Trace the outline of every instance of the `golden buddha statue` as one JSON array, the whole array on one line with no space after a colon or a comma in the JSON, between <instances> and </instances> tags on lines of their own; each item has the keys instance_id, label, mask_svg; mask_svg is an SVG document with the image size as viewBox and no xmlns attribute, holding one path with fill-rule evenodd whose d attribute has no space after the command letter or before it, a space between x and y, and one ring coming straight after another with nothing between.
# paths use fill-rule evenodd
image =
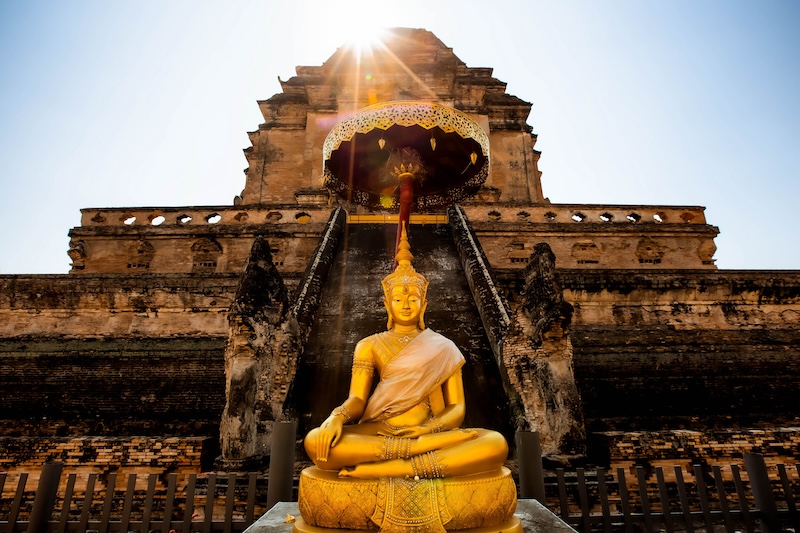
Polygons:
<instances>
[{"instance_id":1,"label":"golden buddha statue","mask_svg":"<svg viewBox=\"0 0 800 533\"><path fill-rule=\"evenodd\" d=\"M370 528L352 517L353 506L362 508L366 517L386 531L406 523L417 531L424 520L437 525L423 530L465 529L487 526L507 525L516 504L516 488L507 469L503 468L509 450L502 434L484 429L459 429L465 414L465 398L461 373L464 357L452 341L424 326L428 280L414 270L406 232L403 228L396 258L397 267L382 283L388 317L387 331L363 339L355 347L349 396L319 427L310 431L304 441L306 451L316 466L302 473L300 488L300 506L304 519L313 526L365 529ZM370 502L340 503L348 497L330 495L361 481L373 481L376 494ZM462 507L455 505L456 513L483 498L489 511L478 510L454 520L446 502L429 503L449 492L451 496L470 503ZM402 491L404 503L396 503L395 486ZM380 380L371 395L373 377L376 370ZM359 484L357 500L370 490ZM387 483L389 488L381 489L375 480ZM485 497L475 496L478 490L485 490ZM511 526L499 528L507 531L517 529ZM420 500L409 506L407 500Z\"/></svg>"}]
</instances>

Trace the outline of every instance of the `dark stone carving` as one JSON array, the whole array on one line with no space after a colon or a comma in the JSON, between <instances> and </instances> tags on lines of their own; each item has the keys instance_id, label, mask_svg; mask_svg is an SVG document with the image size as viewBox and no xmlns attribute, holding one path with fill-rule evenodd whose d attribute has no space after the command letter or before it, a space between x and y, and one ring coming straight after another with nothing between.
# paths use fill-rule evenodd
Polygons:
<instances>
[{"instance_id":1,"label":"dark stone carving","mask_svg":"<svg viewBox=\"0 0 800 533\"><path fill-rule=\"evenodd\" d=\"M573 313L573 306L564 301L562 288L557 278L555 267L555 256L547 243L537 243L524 272L525 280L525 286L522 292L522 306L532 325L530 337L535 347L542 346L542 337L554 324L559 326L562 335L568 335Z\"/></svg>"},{"instance_id":2,"label":"dark stone carving","mask_svg":"<svg viewBox=\"0 0 800 533\"><path fill-rule=\"evenodd\" d=\"M506 367L511 385L519 392L527 423L540 434L543 453L551 459L566 461L585 454L585 432L580 397L574 380L572 343L569 334L573 307L563 299L562 290L555 273L555 256L547 243L538 243L534 248L525 271L525 284L519 303L512 309L511 320L503 340L502 359Z\"/></svg>"},{"instance_id":3,"label":"dark stone carving","mask_svg":"<svg viewBox=\"0 0 800 533\"><path fill-rule=\"evenodd\" d=\"M273 423L291 415L284 412L288 392L295 375L298 361L319 303L319 295L326 278L345 220L344 210L337 208L332 214L300 284L295 302L290 306L289 295L281 275L273 263L269 244L263 236L256 237L229 312L229 331L225 358L227 402L220 426L222 449L222 466L238 468L268 454Z\"/></svg>"},{"instance_id":4,"label":"dark stone carving","mask_svg":"<svg viewBox=\"0 0 800 533\"><path fill-rule=\"evenodd\" d=\"M274 356L273 345L281 324L288 311L288 292L278 271L272 261L269 244L264 236L256 236L229 312L229 331L225 357L226 383L226 403L220 427L223 459L229 462L241 462L260 455L256 430L258 418L256 407L260 391L259 378Z\"/></svg>"},{"instance_id":5,"label":"dark stone carving","mask_svg":"<svg viewBox=\"0 0 800 533\"><path fill-rule=\"evenodd\" d=\"M282 277L273 263L269 244L264 236L256 236L230 310L230 317L240 318L252 325L265 321L277 325L283 318L285 313L288 309L288 292L283 282Z\"/></svg>"}]
</instances>

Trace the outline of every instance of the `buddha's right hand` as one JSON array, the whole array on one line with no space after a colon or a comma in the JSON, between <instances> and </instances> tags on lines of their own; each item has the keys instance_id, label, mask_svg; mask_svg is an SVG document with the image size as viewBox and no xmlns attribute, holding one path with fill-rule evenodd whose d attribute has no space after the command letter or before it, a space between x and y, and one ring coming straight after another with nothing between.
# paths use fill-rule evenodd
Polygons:
<instances>
[{"instance_id":1,"label":"buddha's right hand","mask_svg":"<svg viewBox=\"0 0 800 533\"><path fill-rule=\"evenodd\" d=\"M337 444L342 433L343 420L337 416L331 416L322 423L317 434L316 445L316 450L317 460L323 462L327 461L330 449Z\"/></svg>"}]
</instances>

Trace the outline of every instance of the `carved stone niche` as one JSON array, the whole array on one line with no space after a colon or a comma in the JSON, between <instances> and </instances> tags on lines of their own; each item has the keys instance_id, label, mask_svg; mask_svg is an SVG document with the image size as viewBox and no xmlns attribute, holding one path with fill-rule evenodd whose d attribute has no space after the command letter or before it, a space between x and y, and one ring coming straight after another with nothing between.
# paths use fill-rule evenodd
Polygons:
<instances>
[{"instance_id":1,"label":"carved stone niche","mask_svg":"<svg viewBox=\"0 0 800 533\"><path fill-rule=\"evenodd\" d=\"M650 238L642 238L639 243L636 250L636 255L640 264L652 264L657 265L662 263L662 259L666 252L666 248Z\"/></svg>"},{"instance_id":2,"label":"carved stone niche","mask_svg":"<svg viewBox=\"0 0 800 533\"><path fill-rule=\"evenodd\" d=\"M222 246L215 240L206 238L202 238L193 243L191 248L192 256L192 272L216 272L219 257L222 253Z\"/></svg>"},{"instance_id":3,"label":"carved stone niche","mask_svg":"<svg viewBox=\"0 0 800 533\"><path fill-rule=\"evenodd\" d=\"M133 247L128 256L127 268L130 270L146 270L150 268L151 262L155 254L154 246L145 240L138 240Z\"/></svg>"},{"instance_id":4,"label":"carved stone niche","mask_svg":"<svg viewBox=\"0 0 800 533\"><path fill-rule=\"evenodd\" d=\"M595 243L587 240L588 241L580 241L573 245L571 252L571 255L575 260L578 265L595 265L600 263L601 251Z\"/></svg>"}]
</instances>

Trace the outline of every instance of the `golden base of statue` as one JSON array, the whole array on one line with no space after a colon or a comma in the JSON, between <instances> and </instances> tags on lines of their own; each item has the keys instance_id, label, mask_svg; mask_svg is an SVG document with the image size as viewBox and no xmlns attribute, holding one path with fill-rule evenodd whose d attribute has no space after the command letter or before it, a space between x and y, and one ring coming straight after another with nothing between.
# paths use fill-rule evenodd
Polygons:
<instances>
[{"instance_id":1,"label":"golden base of statue","mask_svg":"<svg viewBox=\"0 0 800 533\"><path fill-rule=\"evenodd\" d=\"M296 523L294 530L302 533L320 532L318 528L354 530L408 531L479 531L488 527L491 531L522 532L520 522L513 514L516 507L516 487L509 470L505 467L493 472L435 479L391 478L363 479L343 479L334 472L321 470L316 467L308 467L301 473L299 489L299 508L303 520Z\"/></svg>"}]
</instances>

